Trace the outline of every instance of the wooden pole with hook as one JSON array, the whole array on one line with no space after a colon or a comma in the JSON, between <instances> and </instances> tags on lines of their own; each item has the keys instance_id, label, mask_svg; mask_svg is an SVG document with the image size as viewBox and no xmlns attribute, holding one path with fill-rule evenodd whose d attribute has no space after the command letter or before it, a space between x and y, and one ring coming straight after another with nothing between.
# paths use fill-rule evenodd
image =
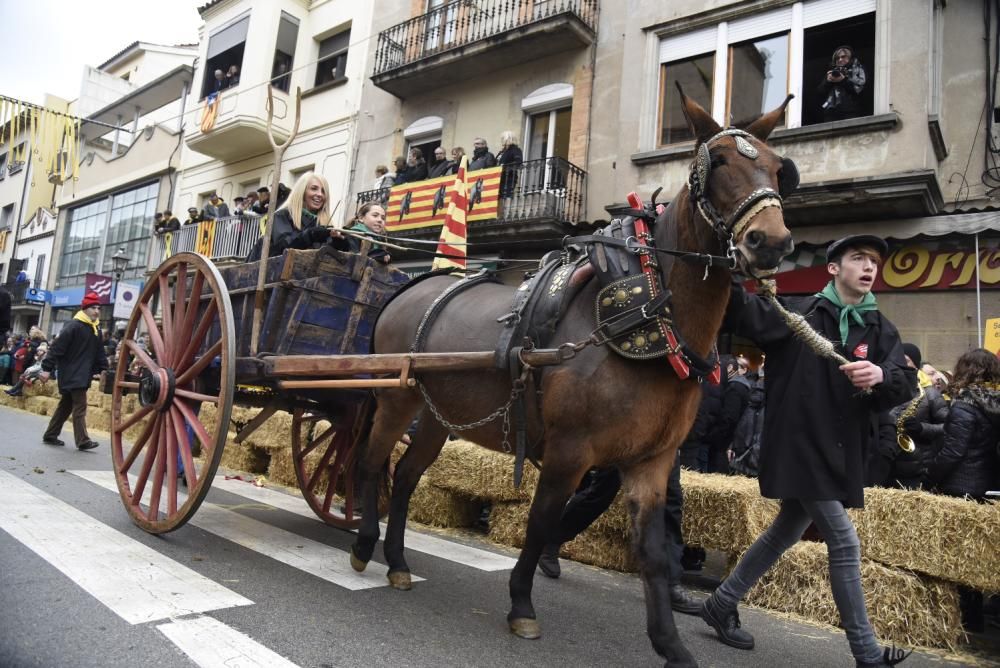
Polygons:
<instances>
[{"instance_id":1,"label":"wooden pole with hook","mask_svg":"<svg viewBox=\"0 0 1000 668\"><path fill-rule=\"evenodd\" d=\"M270 189L271 195L263 236L257 284L255 295L250 351L250 356L256 356L258 352L260 330L262 321L264 301L264 290L274 216L277 208L278 187L280 182L281 165L284 152L297 135L301 116L301 87L296 87L296 101L294 125L286 141L279 145L275 140L272 130L274 113L272 84L267 85L267 134L274 153L274 172Z\"/></svg>"}]
</instances>

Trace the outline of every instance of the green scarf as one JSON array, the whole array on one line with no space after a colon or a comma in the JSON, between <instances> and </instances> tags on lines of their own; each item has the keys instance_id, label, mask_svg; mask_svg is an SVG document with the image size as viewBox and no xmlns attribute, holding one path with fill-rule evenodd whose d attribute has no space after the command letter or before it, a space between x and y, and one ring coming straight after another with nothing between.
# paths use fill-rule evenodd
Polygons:
<instances>
[{"instance_id":1,"label":"green scarf","mask_svg":"<svg viewBox=\"0 0 1000 668\"><path fill-rule=\"evenodd\" d=\"M814 295L828 300L839 309L839 326L842 344L846 346L850 324L849 320L853 320L854 324L863 326L864 322L861 314L878 310L876 299L873 293L868 292L859 304L844 304L834 286L835 281L831 280L822 291Z\"/></svg>"},{"instance_id":2,"label":"green scarf","mask_svg":"<svg viewBox=\"0 0 1000 668\"><path fill-rule=\"evenodd\" d=\"M99 336L97 325L99 321L95 320L92 321L84 312L82 309L75 314L74 319L85 323L91 326L94 332L95 336Z\"/></svg>"}]
</instances>

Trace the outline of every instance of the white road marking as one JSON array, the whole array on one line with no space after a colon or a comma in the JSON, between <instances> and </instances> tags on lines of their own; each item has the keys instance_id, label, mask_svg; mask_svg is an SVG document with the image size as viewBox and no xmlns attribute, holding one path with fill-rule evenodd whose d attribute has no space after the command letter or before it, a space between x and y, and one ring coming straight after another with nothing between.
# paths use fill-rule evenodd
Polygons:
<instances>
[{"instance_id":1,"label":"white road marking","mask_svg":"<svg viewBox=\"0 0 1000 668\"><path fill-rule=\"evenodd\" d=\"M359 590L389 586L383 571L371 569L359 574L350 566L349 553L210 503L204 502L188 522L193 525L247 548L349 590ZM71 473L116 493L119 492L112 471L75 470ZM423 581L420 577L412 576L413 581Z\"/></svg>"},{"instance_id":2,"label":"white road marking","mask_svg":"<svg viewBox=\"0 0 1000 668\"><path fill-rule=\"evenodd\" d=\"M126 621L136 624L236 606L253 605L251 601L100 522L73 507L6 472L0 471L0 528L29 548Z\"/></svg>"},{"instance_id":3,"label":"white road marking","mask_svg":"<svg viewBox=\"0 0 1000 668\"><path fill-rule=\"evenodd\" d=\"M299 668L295 664L244 634L211 617L199 616L198 617L174 620L169 623L158 625L157 628L195 663L202 668Z\"/></svg>"},{"instance_id":4,"label":"white road marking","mask_svg":"<svg viewBox=\"0 0 1000 668\"><path fill-rule=\"evenodd\" d=\"M427 554L484 571L499 571L512 569L516 563L516 559L503 555L446 540L418 532L406 530L405 535L405 548ZM224 476L220 475L213 482L213 489L219 489L290 512L320 521L304 499L267 488L261 488L240 480L225 480ZM382 522L380 526L383 536L387 526Z\"/></svg>"}]
</instances>

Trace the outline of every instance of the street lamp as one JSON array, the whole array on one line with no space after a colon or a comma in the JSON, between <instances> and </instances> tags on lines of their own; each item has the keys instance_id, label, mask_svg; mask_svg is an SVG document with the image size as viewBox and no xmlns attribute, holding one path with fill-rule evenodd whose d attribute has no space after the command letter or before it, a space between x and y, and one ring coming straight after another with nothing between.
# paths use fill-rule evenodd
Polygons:
<instances>
[{"instance_id":1,"label":"street lamp","mask_svg":"<svg viewBox=\"0 0 1000 668\"><path fill-rule=\"evenodd\" d=\"M114 303L117 298L117 288L127 267L131 260L125 253L125 248L121 246L111 258L113 273L115 280L113 291L113 297L112 302Z\"/></svg>"}]
</instances>

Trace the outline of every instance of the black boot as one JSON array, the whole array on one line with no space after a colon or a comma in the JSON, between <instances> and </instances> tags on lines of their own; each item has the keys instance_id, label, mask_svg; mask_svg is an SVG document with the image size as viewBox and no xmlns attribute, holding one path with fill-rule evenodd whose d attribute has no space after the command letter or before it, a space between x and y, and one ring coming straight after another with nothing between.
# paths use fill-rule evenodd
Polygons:
<instances>
[{"instance_id":1,"label":"black boot","mask_svg":"<svg viewBox=\"0 0 1000 668\"><path fill-rule=\"evenodd\" d=\"M544 548L538 562L538 567L545 576L555 579L560 577L561 569L558 556L561 544L547 544Z\"/></svg>"},{"instance_id":2,"label":"black boot","mask_svg":"<svg viewBox=\"0 0 1000 668\"><path fill-rule=\"evenodd\" d=\"M749 650L754 648L754 640L753 636L741 628L738 612L735 608L727 609L721 606L715 599L714 595L707 598L700 608L699 613L703 620L715 629L721 641L725 644L735 648Z\"/></svg>"},{"instance_id":3,"label":"black boot","mask_svg":"<svg viewBox=\"0 0 1000 668\"><path fill-rule=\"evenodd\" d=\"M901 649L897 649L894 645L884 649L882 660L873 663L869 662L856 661L856 668L879 668L895 666L905 660L913 651L907 652Z\"/></svg>"},{"instance_id":4,"label":"black boot","mask_svg":"<svg viewBox=\"0 0 1000 668\"><path fill-rule=\"evenodd\" d=\"M672 610L679 613L691 615L698 615L701 608L701 602L696 598L681 585L677 584L670 586L670 599Z\"/></svg>"}]
</instances>

